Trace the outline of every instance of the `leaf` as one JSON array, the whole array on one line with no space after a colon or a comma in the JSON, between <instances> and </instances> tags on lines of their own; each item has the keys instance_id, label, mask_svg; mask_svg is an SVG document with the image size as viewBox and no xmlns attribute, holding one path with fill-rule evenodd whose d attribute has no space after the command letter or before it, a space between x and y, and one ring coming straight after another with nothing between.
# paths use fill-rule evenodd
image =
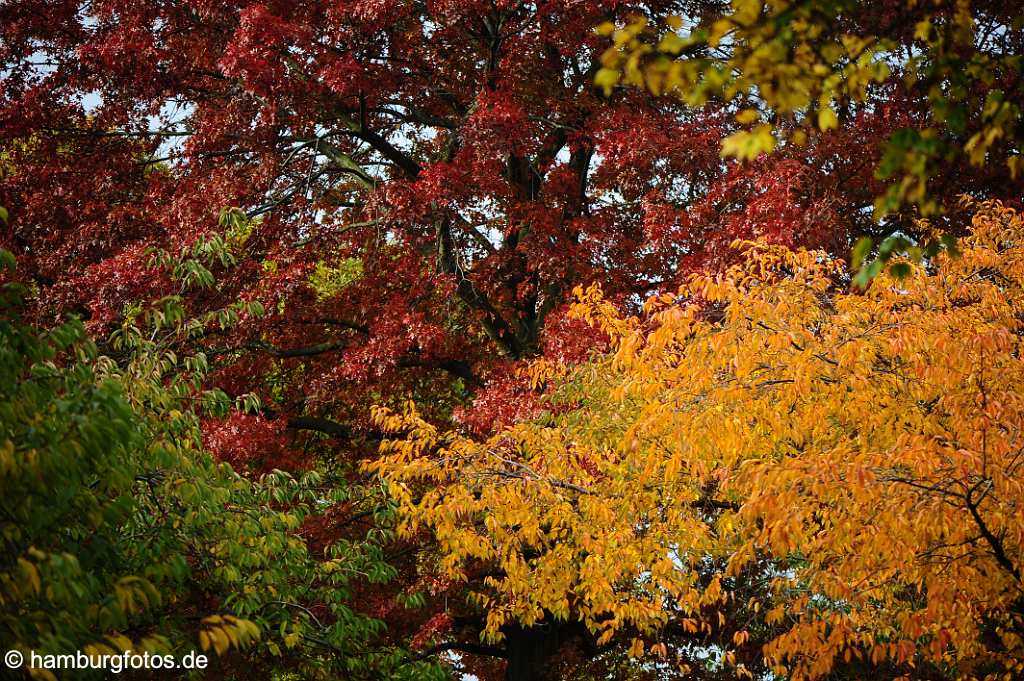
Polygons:
<instances>
[{"instance_id":1,"label":"leaf","mask_svg":"<svg viewBox=\"0 0 1024 681\"><path fill-rule=\"evenodd\" d=\"M15 257L10 251L0 248L0 271L4 271L15 272L17 263Z\"/></svg>"},{"instance_id":2,"label":"leaf","mask_svg":"<svg viewBox=\"0 0 1024 681\"><path fill-rule=\"evenodd\" d=\"M31 668L29 671L30 676L34 679L40 679L43 681L58 681L56 676L50 670L39 668Z\"/></svg>"},{"instance_id":3,"label":"leaf","mask_svg":"<svg viewBox=\"0 0 1024 681\"><path fill-rule=\"evenodd\" d=\"M910 276L912 269L909 263L901 262L892 264L889 269L890 274L898 280L902 280Z\"/></svg>"},{"instance_id":4,"label":"leaf","mask_svg":"<svg viewBox=\"0 0 1024 681\"><path fill-rule=\"evenodd\" d=\"M874 260L864 263L852 281L853 286L860 289L866 289L871 282L875 279L881 271L884 264L881 259L875 258Z\"/></svg>"},{"instance_id":5,"label":"leaf","mask_svg":"<svg viewBox=\"0 0 1024 681\"><path fill-rule=\"evenodd\" d=\"M940 241L943 247L944 247L951 257L959 257L960 253L957 238L951 234L947 233L940 236Z\"/></svg>"},{"instance_id":6,"label":"leaf","mask_svg":"<svg viewBox=\"0 0 1024 681\"><path fill-rule=\"evenodd\" d=\"M871 251L874 242L872 237L864 236L857 241L852 251L851 260L851 265L853 269L859 269L864 261Z\"/></svg>"},{"instance_id":7,"label":"leaf","mask_svg":"<svg viewBox=\"0 0 1024 681\"><path fill-rule=\"evenodd\" d=\"M23 579L27 583L33 594L39 594L41 590L41 581L38 569L33 563L23 558L17 558L17 564L22 575Z\"/></svg>"},{"instance_id":8,"label":"leaf","mask_svg":"<svg viewBox=\"0 0 1024 681\"><path fill-rule=\"evenodd\" d=\"M742 130L731 134L722 141L721 150L721 157L734 157L741 161L747 161L752 160L764 153L769 153L775 148L777 140L772 133L772 127L766 123L749 130Z\"/></svg>"},{"instance_id":9,"label":"leaf","mask_svg":"<svg viewBox=\"0 0 1024 681\"><path fill-rule=\"evenodd\" d=\"M614 88L619 82L621 78L621 73L617 70L606 68L600 68L595 76L595 83L603 92L606 97L611 95Z\"/></svg>"},{"instance_id":10,"label":"leaf","mask_svg":"<svg viewBox=\"0 0 1024 681\"><path fill-rule=\"evenodd\" d=\"M760 112L755 109L744 109L737 113L735 117L738 123L744 125L752 123L760 118Z\"/></svg>"},{"instance_id":11,"label":"leaf","mask_svg":"<svg viewBox=\"0 0 1024 681\"><path fill-rule=\"evenodd\" d=\"M837 128L839 124L838 118L835 112L829 105L820 109L818 113L818 127L823 131Z\"/></svg>"},{"instance_id":12,"label":"leaf","mask_svg":"<svg viewBox=\"0 0 1024 681\"><path fill-rule=\"evenodd\" d=\"M914 37L919 40L926 41L928 40L933 27L933 26L929 17L918 22L915 26Z\"/></svg>"}]
</instances>

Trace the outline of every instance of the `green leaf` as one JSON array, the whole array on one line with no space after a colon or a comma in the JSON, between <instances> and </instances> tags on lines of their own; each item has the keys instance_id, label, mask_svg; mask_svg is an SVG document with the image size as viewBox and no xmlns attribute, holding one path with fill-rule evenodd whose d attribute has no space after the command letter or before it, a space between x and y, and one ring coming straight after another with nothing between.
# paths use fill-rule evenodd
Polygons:
<instances>
[{"instance_id":1,"label":"green leaf","mask_svg":"<svg viewBox=\"0 0 1024 681\"><path fill-rule=\"evenodd\" d=\"M863 266L854 278L852 284L857 288L862 289L866 289L871 282L881 271L883 264L882 260L877 258Z\"/></svg>"},{"instance_id":2,"label":"green leaf","mask_svg":"<svg viewBox=\"0 0 1024 681\"><path fill-rule=\"evenodd\" d=\"M942 245L952 257L959 257L960 251L957 244L957 238L953 235L948 233L941 236L940 241Z\"/></svg>"},{"instance_id":3,"label":"green leaf","mask_svg":"<svg viewBox=\"0 0 1024 681\"><path fill-rule=\"evenodd\" d=\"M898 280L902 280L908 277L912 271L910 264L905 262L900 262L892 265L889 269L891 275Z\"/></svg>"},{"instance_id":4,"label":"green leaf","mask_svg":"<svg viewBox=\"0 0 1024 681\"><path fill-rule=\"evenodd\" d=\"M0 271L6 270L13 272L16 268L16 260L14 256L11 252L4 249L0 249Z\"/></svg>"},{"instance_id":5,"label":"green leaf","mask_svg":"<svg viewBox=\"0 0 1024 681\"><path fill-rule=\"evenodd\" d=\"M858 240L854 247L852 252L851 263L853 269L859 269L871 250L873 245L873 238L865 236Z\"/></svg>"}]
</instances>

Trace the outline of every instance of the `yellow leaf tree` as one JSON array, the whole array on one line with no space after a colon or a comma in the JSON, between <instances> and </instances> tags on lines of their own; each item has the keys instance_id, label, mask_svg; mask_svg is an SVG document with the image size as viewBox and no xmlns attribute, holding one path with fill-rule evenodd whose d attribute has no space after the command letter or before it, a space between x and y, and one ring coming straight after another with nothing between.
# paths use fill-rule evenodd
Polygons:
<instances>
[{"instance_id":1,"label":"yellow leaf tree","mask_svg":"<svg viewBox=\"0 0 1024 681\"><path fill-rule=\"evenodd\" d=\"M844 0L733 0L683 16L668 16L660 26L641 16L625 24L604 23L597 31L613 39L594 82L609 95L616 86L639 86L657 94L672 94L697 107L714 100L733 102L743 109L738 121L747 125L763 118L778 137L803 145L809 136L839 126L838 109L850 121L860 111L893 104L885 98L900 87L927 103L927 114L892 137L878 175L894 181L875 206L880 213L898 210L903 203L913 203L926 213L940 206L928 192L927 181L940 164L961 156L974 165L1003 164L1015 178L1024 162L1021 152L1021 40L1024 23L1018 4L954 0L879 2ZM722 154L743 160L768 149L754 148L746 141L769 133L740 131L723 142Z\"/></svg>"},{"instance_id":2,"label":"yellow leaf tree","mask_svg":"<svg viewBox=\"0 0 1024 681\"><path fill-rule=\"evenodd\" d=\"M577 367L533 366L536 381L557 384L544 417L517 424L484 441L440 432L409 409L402 414L378 410L379 425L396 434L372 468L383 476L398 504L401 533L429 532L437 539L436 569L465 585L485 618L484 637L499 643L510 628L571 621L592 632L599 646L619 642L634 658L652 655L683 666L694 664L693 650L739 677L771 672L783 678L1018 678L1024 669L1024 590L1021 579L1024 534L1024 366L1024 223L1018 213L993 202L974 205L975 218L960 259L939 255L899 280L883 275L864 293L847 293L849 274L823 254L745 242L746 259L722 276L695 276L676 294L650 299L641 318L622 317L595 286L579 293L575 313L606 330L615 351Z\"/></svg>"}]
</instances>

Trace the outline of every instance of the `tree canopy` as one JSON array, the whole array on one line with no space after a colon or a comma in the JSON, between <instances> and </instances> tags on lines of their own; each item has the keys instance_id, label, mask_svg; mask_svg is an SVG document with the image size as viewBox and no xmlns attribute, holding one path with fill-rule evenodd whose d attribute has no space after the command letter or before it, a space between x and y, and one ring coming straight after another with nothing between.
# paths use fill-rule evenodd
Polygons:
<instances>
[{"instance_id":1,"label":"tree canopy","mask_svg":"<svg viewBox=\"0 0 1024 681\"><path fill-rule=\"evenodd\" d=\"M468 582L473 602L487 613L485 636L501 640L506 625L579 621L602 643L620 635L631 639L631 655L651 650L674 665L698 666L712 644L737 677L823 678L834 673L860 678L868 661L876 674L1011 679L1024 665L1021 568L1024 542L1021 374L1022 218L999 204L980 205L960 259L940 258L929 273L918 267L902 280L881 276L865 295L842 293L843 266L823 253L741 242L745 259L721 276L696 275L676 294L649 299L643 317L623 317L595 287L579 291L574 313L609 334L614 351L576 367L533 366L535 381L562 374L546 413L480 440L437 430L413 410L377 414L382 427L405 436L385 443L386 457L374 462L399 504L401 533L429 532L437 538L438 567L455 582Z\"/></svg>"},{"instance_id":2,"label":"tree canopy","mask_svg":"<svg viewBox=\"0 0 1024 681\"><path fill-rule=\"evenodd\" d=\"M60 656L78 650L94 656L129 651L167 654L201 649L216 659L210 673L226 676L245 663L271 668L295 664L312 676L338 671L352 678L432 678L437 672L399 650L369 646L382 622L351 609L351 580L385 582L394 571L381 560L380 537L334 542L317 553L304 536L322 522L324 505L344 503L351 491L345 483L313 468L296 477L278 470L250 481L204 450L199 418L207 411L226 408L222 392L196 392L204 363L197 355L179 362L167 345L148 340L138 328L124 328L115 343L124 353L120 366L100 354L77 319L43 331L23 320L25 287L12 281L0 285L0 436L0 511L4 557L0 564L0 635L7 648ZM182 325L172 301L144 327L147 332L180 332ZM35 678L56 679L51 670L34 670ZM0 251L5 267L15 261L8 252Z\"/></svg>"},{"instance_id":3,"label":"tree canopy","mask_svg":"<svg viewBox=\"0 0 1024 681\"><path fill-rule=\"evenodd\" d=\"M288 677L502 678L673 678L675 658L710 678L734 678L737 668L814 675L782 635L800 624L831 637L834 624L792 612L767 622L785 589L842 611L854 607L810 575L842 554L837 544L804 556L819 511L781 474L732 470L707 440L708 467L672 472L691 505L661 502L665 482L611 492L596 458L586 479L550 491L552 474L522 460L515 438L568 455L561 433L611 447L641 402L612 385L634 370L616 361L631 342L654 404L668 376L712 390L716 371L781 372L773 391L736 392L723 409L762 410L758 436L779 446L796 425L769 409L799 385L805 424L849 435L901 428L891 376L865 358L848 364L825 339L792 341L836 362L833 392L822 389L803 350L763 345L771 329L742 330L723 310L761 301L749 268L760 267L810 335L861 328L833 308L839 300L881 319L884 296L942 300L944 280L984 238L1021 208L1021 62L1024 19L1018 2L752 0L9 0L0 7L0 242L19 264L0 283L21 282L21 301L7 307L11 406L0 440L18 463L1 482L22 532L6 570L32 585L30 549L78 557L82 595L62 644L138 645L150 635L175 648L198 645L202 616L252 623L247 647L205 637L220 661ZM564 595L579 586L587 524L620 530L625 547L643 519L645 561L667 539L670 522L649 514L664 506L701 548L643 575L620 610L629 568L622 562L586 568L609 583L589 604ZM951 659L907 670L909 648L872 655L861 620L831 659L849 679L901 673L947 678L997 652L998 624L983 624L976 655L965 647L974 612L936 640ZM707 359L687 359L692 381L642 348L674 335L674 314L731 345L706 345ZM921 318L918 335L884 357L902 372L939 338L977 359L977 348ZM123 577L147 593L146 613L128 607L110 627L82 613L105 600ZM793 508L787 553L757 534L777 520L754 508L757 491ZM706 429L708 438L741 437L700 402L670 418L671 428ZM92 544L40 544L44 523L103 538L117 552L86 562ZM829 508L857 519L868 503L914 513L866 482L856 497L831 498ZM484 446L508 459L508 485L524 484L520 498L475 476ZM920 596L908 548L891 568L908 580L883 608ZM444 463L444 484L431 491L429 457L452 446L470 458ZM632 460L648 477L664 463L638 433ZM573 526L551 556L529 544L556 532L551 513ZM692 618L661 607L657 583L689 602ZM501 521L466 535L460 507ZM532 566L547 569L544 593L522 597ZM18 613L47 611L32 588L19 592ZM792 459L841 477L822 452ZM951 364L943 384L963 395L962 368ZM990 489L968 495L980 514L995 502ZM1009 341L988 350L1012 368L1015 349ZM426 498L456 516L417 517ZM1013 532L993 519L992 538L1012 548ZM1015 306L1015 290L1000 279L1002 313ZM959 322L982 309L967 301L949 309ZM16 634L21 647L41 646L42 630ZM44 468L24 467L31 451L47 452ZM401 440L424 471L397 457ZM54 515L32 513L55 494ZM95 423L98 430L75 435L75 422ZM14 493L30 477L42 487ZM912 410L910 424L934 423ZM614 555L619 539L597 545Z\"/></svg>"}]
</instances>

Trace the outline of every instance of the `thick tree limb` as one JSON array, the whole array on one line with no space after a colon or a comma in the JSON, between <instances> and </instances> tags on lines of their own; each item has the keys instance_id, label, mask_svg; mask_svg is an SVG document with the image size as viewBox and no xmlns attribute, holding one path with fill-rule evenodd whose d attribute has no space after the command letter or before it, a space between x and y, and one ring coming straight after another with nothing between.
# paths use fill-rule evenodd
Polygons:
<instances>
[{"instance_id":1,"label":"thick tree limb","mask_svg":"<svg viewBox=\"0 0 1024 681\"><path fill-rule=\"evenodd\" d=\"M287 418L287 427L294 430L303 430L321 433L337 439L350 440L359 435L370 440L382 440L385 434L375 431L356 431L350 426L327 418L308 416L295 416Z\"/></svg>"},{"instance_id":2,"label":"thick tree limb","mask_svg":"<svg viewBox=\"0 0 1024 681\"><path fill-rule=\"evenodd\" d=\"M448 642L436 645L422 651L408 660L408 662L421 661L442 652L452 651L484 656L495 657L504 659L507 658L507 653L504 648L464 642Z\"/></svg>"},{"instance_id":3,"label":"thick tree limb","mask_svg":"<svg viewBox=\"0 0 1024 681\"><path fill-rule=\"evenodd\" d=\"M1021 574L1017 567L1006 552L1002 539L994 534L981 516L979 507L982 500L987 493L987 489L981 492L980 498L976 499L974 497L977 485L965 494L965 504L981 535L989 546L994 558L999 565L1019 583L1022 581Z\"/></svg>"},{"instance_id":4,"label":"thick tree limb","mask_svg":"<svg viewBox=\"0 0 1024 681\"><path fill-rule=\"evenodd\" d=\"M436 360L424 359L416 355L409 355L398 359L397 366L401 368L412 368L416 367L431 368L438 368L462 379L468 383L475 385L481 385L481 379L473 373L469 363L460 360L448 359Z\"/></svg>"},{"instance_id":5,"label":"thick tree limb","mask_svg":"<svg viewBox=\"0 0 1024 681\"><path fill-rule=\"evenodd\" d=\"M512 327L493 306L483 293L476 288L468 277L468 273L459 261L455 251L455 245L452 237L449 219L439 219L436 225L436 241L438 266L441 271L456 276L456 291L462 301L471 308L481 312L484 317L480 320L485 332L498 346L502 353L515 358L519 358L527 354L529 349Z\"/></svg>"},{"instance_id":6,"label":"thick tree limb","mask_svg":"<svg viewBox=\"0 0 1024 681\"><path fill-rule=\"evenodd\" d=\"M318 432L340 439L350 439L352 435L352 429L347 425L325 418L309 416L288 417L287 424L288 428L299 430L306 430Z\"/></svg>"}]
</instances>

